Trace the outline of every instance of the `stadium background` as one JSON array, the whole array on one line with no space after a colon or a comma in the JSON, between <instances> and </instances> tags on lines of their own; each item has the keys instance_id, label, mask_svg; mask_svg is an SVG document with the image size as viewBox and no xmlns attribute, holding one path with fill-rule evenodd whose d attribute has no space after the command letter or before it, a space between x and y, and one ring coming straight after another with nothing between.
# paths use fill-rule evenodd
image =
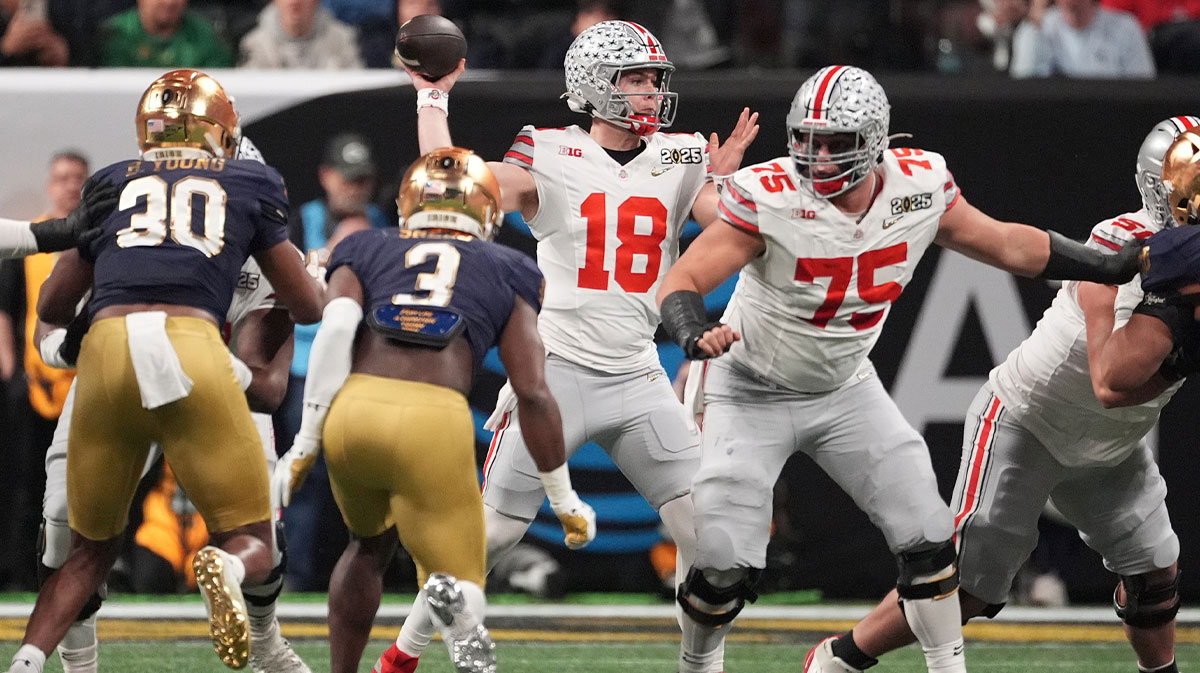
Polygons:
<instances>
[{"instance_id":1,"label":"stadium background","mask_svg":"<svg viewBox=\"0 0 1200 673\"><path fill-rule=\"evenodd\" d=\"M1151 125L1166 117L1200 111L1200 93L1191 81L1162 78L1152 82L1016 81L1001 78L949 79L933 75L879 76L892 102L892 132L913 134L892 144L942 152L968 200L999 218L1028 222L1083 238L1095 221L1140 207L1132 181L1136 149ZM943 497L949 497L958 465L963 411L990 369L1024 338L1054 292L1043 282L1018 279L934 248L898 302L871 358L910 421L926 434ZM336 74L213 72L239 100L247 133L286 178L294 205L319 196L315 171L326 139L346 130L359 132L373 142L380 173L379 203L388 209L398 173L416 156L413 90L395 73ZM33 216L40 205L41 169L53 151L70 145L91 154L95 168L133 154L132 112L137 96L157 71L8 71L0 79L0 211L7 216ZM820 588L827 596L869 598L882 594L894 583L894 564L879 533L830 480L801 456L785 469L786 511L797 533L789 551L802 576L793 578L795 588ZM557 126L580 122L557 97L563 86L559 75L472 72L455 88L450 125L456 142L492 159L501 157L521 125ZM671 82L682 102L674 130L727 133L742 106L761 112L762 133L747 153L746 164L775 158L784 152L784 117L795 89L808 73L724 71L718 74L679 73ZM600 450L591 445L571 460L580 490L600 513L602 534L586 554L562 558L572 564L646 548L658 539L656 516L613 470ZM1183 562L1200 557L1200 511L1193 505L1200 468L1193 457L1199 394L1194 384L1185 386L1163 415L1158 440L1162 470L1170 488L1168 502L1182 543ZM1075 557L1065 578L1074 599L1104 601L1113 584L1093 553ZM471 399L480 427L504 379L497 360L491 357ZM520 223L511 219L500 240L532 253L534 243ZM552 516L534 525L532 533L550 542L561 535ZM681 359L677 347L660 342L660 355L672 375ZM1181 587L1190 600L1200 595L1200 574L1184 572ZM709 309L718 313L732 285L709 296ZM476 436L481 461L490 436L480 428Z\"/></svg>"}]
</instances>

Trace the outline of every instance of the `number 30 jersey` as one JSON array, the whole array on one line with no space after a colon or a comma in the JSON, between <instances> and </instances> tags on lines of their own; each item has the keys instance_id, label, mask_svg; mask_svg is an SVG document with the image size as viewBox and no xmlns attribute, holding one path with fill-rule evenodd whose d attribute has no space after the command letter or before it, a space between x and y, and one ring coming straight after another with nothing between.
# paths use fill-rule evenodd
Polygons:
<instances>
[{"instance_id":1,"label":"number 30 jersey","mask_svg":"<svg viewBox=\"0 0 1200 673\"><path fill-rule=\"evenodd\" d=\"M178 304L205 309L219 320L226 316L244 262L249 256L286 240L287 197L283 181L277 171L256 161L205 158L123 161L100 170L94 177L121 185L119 204L100 226L102 233L80 256L94 263L95 289L89 307L92 312L113 304L146 303Z\"/></svg>"},{"instance_id":2,"label":"number 30 jersey","mask_svg":"<svg viewBox=\"0 0 1200 673\"><path fill-rule=\"evenodd\" d=\"M647 139L644 150L624 166L614 159L581 128L541 129L523 127L504 161L528 169L535 179L539 201L538 213L527 223L538 241L537 258L547 282L544 306L539 319L539 330L548 350L571 362L608 373L625 373L658 364L653 335L660 321L655 295L662 277L678 256L678 237L709 172L707 141L699 134L655 133Z\"/></svg>"},{"instance_id":3,"label":"number 30 jersey","mask_svg":"<svg viewBox=\"0 0 1200 673\"><path fill-rule=\"evenodd\" d=\"M767 250L743 269L723 319L743 336L727 355L734 362L783 387L800 392L825 392L836 388L852 378L865 363L892 305L910 280L923 253L934 240L942 214L956 202L959 192L940 154L899 147L886 152L880 168L882 179L866 177L866 185L877 179L875 198L860 221L838 210L830 201L815 196L800 182L793 162L788 157L741 169L722 185L719 213L728 224L763 237Z\"/></svg>"}]
</instances>

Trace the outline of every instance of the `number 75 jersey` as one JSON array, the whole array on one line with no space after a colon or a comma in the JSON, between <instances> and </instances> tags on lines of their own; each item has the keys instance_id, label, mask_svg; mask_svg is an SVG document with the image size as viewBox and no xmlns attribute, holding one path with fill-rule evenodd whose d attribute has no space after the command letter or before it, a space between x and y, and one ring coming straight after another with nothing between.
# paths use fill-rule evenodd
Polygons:
<instances>
[{"instance_id":1,"label":"number 75 jersey","mask_svg":"<svg viewBox=\"0 0 1200 673\"><path fill-rule=\"evenodd\" d=\"M744 267L723 319L743 336L728 353L729 359L784 387L801 392L823 392L837 388L859 372L878 337L891 306L909 282L922 255L935 238L942 215L957 201L960 193L940 154L899 147L885 152L873 201L860 221L840 211L828 200L815 197L799 179L793 162L788 157L741 169L723 185L718 212L731 225L762 236L767 250Z\"/></svg>"},{"instance_id":2,"label":"number 75 jersey","mask_svg":"<svg viewBox=\"0 0 1200 673\"><path fill-rule=\"evenodd\" d=\"M548 351L575 363L609 373L623 373L659 365L653 336L660 320L655 298L661 279L678 256L678 238L709 172L707 141L699 134L654 133L647 141L643 151L623 166L581 128L539 129L524 126L504 160L529 170L535 179L539 201L538 213L527 223L538 241L537 258L548 285L538 327Z\"/></svg>"}]
</instances>

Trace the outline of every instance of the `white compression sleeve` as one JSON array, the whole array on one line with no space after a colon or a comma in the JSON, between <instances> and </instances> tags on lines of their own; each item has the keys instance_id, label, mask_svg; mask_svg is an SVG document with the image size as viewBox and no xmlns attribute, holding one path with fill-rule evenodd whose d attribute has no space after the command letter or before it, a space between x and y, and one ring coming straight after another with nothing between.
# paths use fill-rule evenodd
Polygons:
<instances>
[{"instance_id":1,"label":"white compression sleeve","mask_svg":"<svg viewBox=\"0 0 1200 673\"><path fill-rule=\"evenodd\" d=\"M312 343L304 394L304 409L299 433L320 438L321 429L332 400L345 381L351 371L353 342L357 328L363 316L363 309L358 303L347 297L338 297L329 302L324 309L321 325Z\"/></svg>"},{"instance_id":2,"label":"white compression sleeve","mask_svg":"<svg viewBox=\"0 0 1200 673\"><path fill-rule=\"evenodd\" d=\"M0 258L11 258L22 257L37 252L37 241L33 234L28 221L11 220L0 218Z\"/></svg>"}]
</instances>

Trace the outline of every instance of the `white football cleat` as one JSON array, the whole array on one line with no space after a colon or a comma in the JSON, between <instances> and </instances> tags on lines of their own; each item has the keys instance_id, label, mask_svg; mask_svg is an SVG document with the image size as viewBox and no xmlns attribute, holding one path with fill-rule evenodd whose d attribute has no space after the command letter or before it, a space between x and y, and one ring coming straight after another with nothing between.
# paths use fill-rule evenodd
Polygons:
<instances>
[{"instance_id":1,"label":"white football cleat","mask_svg":"<svg viewBox=\"0 0 1200 673\"><path fill-rule=\"evenodd\" d=\"M263 634L251 633L251 646L249 662L254 673L312 673L310 669L294 651L287 640L281 635L278 621L274 619Z\"/></svg>"},{"instance_id":2,"label":"white football cleat","mask_svg":"<svg viewBox=\"0 0 1200 673\"><path fill-rule=\"evenodd\" d=\"M831 636L824 639L810 650L804 660L803 673L863 673L863 671L848 665L845 661L833 654L832 649L832 644L840 636Z\"/></svg>"}]
</instances>

